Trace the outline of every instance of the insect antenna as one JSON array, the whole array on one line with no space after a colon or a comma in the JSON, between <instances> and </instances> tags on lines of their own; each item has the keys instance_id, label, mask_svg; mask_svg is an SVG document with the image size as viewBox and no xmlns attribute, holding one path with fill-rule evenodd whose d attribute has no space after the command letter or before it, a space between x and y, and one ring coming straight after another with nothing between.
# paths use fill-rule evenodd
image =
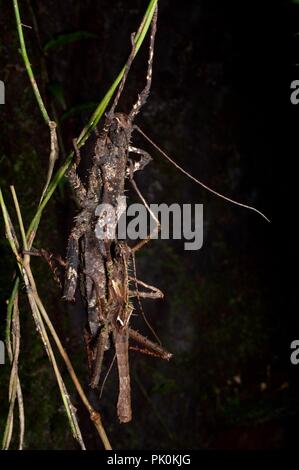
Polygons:
<instances>
[{"instance_id":1,"label":"insect antenna","mask_svg":"<svg viewBox=\"0 0 299 470\"><path fill-rule=\"evenodd\" d=\"M171 163L179 170L195 182L204 188L208 191L225 200L231 203L255 212L262 216L267 222L271 222L262 212L255 208L251 206L241 203L230 198L220 193L209 187L199 180L194 177L179 165L162 150L156 143L141 130L139 126L134 125L134 129L135 129L149 142Z\"/></svg>"},{"instance_id":2,"label":"insect antenna","mask_svg":"<svg viewBox=\"0 0 299 470\"><path fill-rule=\"evenodd\" d=\"M114 356L111 362L107 372L103 380L103 382L101 386L99 398L100 396L100 400L101 399L105 384L111 371L116 358L116 354L114 354Z\"/></svg>"}]
</instances>

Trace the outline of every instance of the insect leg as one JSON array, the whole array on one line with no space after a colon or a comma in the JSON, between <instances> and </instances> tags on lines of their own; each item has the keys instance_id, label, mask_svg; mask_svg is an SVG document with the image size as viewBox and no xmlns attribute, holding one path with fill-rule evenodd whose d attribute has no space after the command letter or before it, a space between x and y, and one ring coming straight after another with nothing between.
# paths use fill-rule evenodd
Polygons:
<instances>
[{"instance_id":1,"label":"insect leg","mask_svg":"<svg viewBox=\"0 0 299 470\"><path fill-rule=\"evenodd\" d=\"M78 272L79 258L79 240L84 233L85 227L77 223L72 230L68 241L67 252L67 266L65 278L64 293L63 298L68 301L72 302L75 301L75 293L77 285Z\"/></svg>"},{"instance_id":2,"label":"insect leg","mask_svg":"<svg viewBox=\"0 0 299 470\"><path fill-rule=\"evenodd\" d=\"M172 355L172 354L165 349L160 345L150 340L136 331L130 328L128 330L130 338L142 345L147 349L156 353L157 353L157 355L163 359L167 360L171 359Z\"/></svg>"},{"instance_id":3,"label":"insect leg","mask_svg":"<svg viewBox=\"0 0 299 470\"><path fill-rule=\"evenodd\" d=\"M156 7L152 20L149 51L148 64L146 80L146 85L142 91L138 96L137 100L129 114L129 119L132 122L139 112L142 106L145 104L150 91L152 78L152 68L154 52L154 46L155 38L157 23L157 18L158 8Z\"/></svg>"},{"instance_id":4,"label":"insect leg","mask_svg":"<svg viewBox=\"0 0 299 470\"><path fill-rule=\"evenodd\" d=\"M113 103L109 112L108 115L113 116L115 109L117 105L122 92L129 72L130 68L135 56L135 44L134 40L135 36L135 32L131 34L131 40L132 48L127 62L125 66L125 71L123 76Z\"/></svg>"},{"instance_id":5,"label":"insect leg","mask_svg":"<svg viewBox=\"0 0 299 470\"><path fill-rule=\"evenodd\" d=\"M55 281L59 286L61 289L62 287L61 273L58 271L58 267L57 264L63 268L67 267L66 266L66 262L61 256L57 255L55 255L49 251L44 249L40 249L38 250L33 248L29 251L23 250L24 255L25 254L29 254L31 256L39 256L45 259L48 264L51 271L52 271L53 277Z\"/></svg>"},{"instance_id":6,"label":"insect leg","mask_svg":"<svg viewBox=\"0 0 299 470\"><path fill-rule=\"evenodd\" d=\"M152 291L152 293L156 295L156 298L163 298L164 296L163 292L157 288L146 283L140 280L135 278L136 277L129 276L129 280L132 281L133 281L139 285L140 285L151 291Z\"/></svg>"},{"instance_id":7,"label":"insect leg","mask_svg":"<svg viewBox=\"0 0 299 470\"><path fill-rule=\"evenodd\" d=\"M143 170L146 165L152 160L152 158L149 153L141 149L135 147L129 146L128 151L129 149L129 152L135 153L141 156L139 160L140 161L133 161L133 160L129 158L130 164L133 165L133 173L136 171ZM130 169L127 170L130 171Z\"/></svg>"},{"instance_id":8,"label":"insect leg","mask_svg":"<svg viewBox=\"0 0 299 470\"><path fill-rule=\"evenodd\" d=\"M119 393L117 407L118 416L119 420L123 423L131 421L132 417L131 402L131 388L130 384L129 361L128 348L129 350L128 339L128 328L118 329L116 328L114 331L114 339L116 354L118 368L119 382Z\"/></svg>"},{"instance_id":9,"label":"insect leg","mask_svg":"<svg viewBox=\"0 0 299 470\"><path fill-rule=\"evenodd\" d=\"M134 296L138 296L141 298L149 298L154 299L163 298L164 296L163 292L157 288L153 286L147 284L131 276L129 276L129 280L135 282L135 284L141 285L142 286L150 290L152 292L148 292L140 291L136 289L135 291L129 290L129 296L136 297Z\"/></svg>"},{"instance_id":10,"label":"insect leg","mask_svg":"<svg viewBox=\"0 0 299 470\"><path fill-rule=\"evenodd\" d=\"M159 337L154 329L151 325L146 316L142 306L141 298L159 298L163 297L163 293L157 289L142 282L137 280L136 265L135 256L134 252L131 252L132 261L133 267L134 277L127 277L135 282L135 290L127 292L132 296L136 297L138 302L140 312L146 324L154 336L157 340L159 344L162 344ZM140 292L138 286L140 283L145 287L150 289L153 291L150 293L144 292Z\"/></svg>"},{"instance_id":11,"label":"insect leg","mask_svg":"<svg viewBox=\"0 0 299 470\"><path fill-rule=\"evenodd\" d=\"M132 253L134 253L144 246L147 243L155 236L159 233L160 229L160 222L150 208L142 194L133 178L133 168L131 164L130 179L130 181L135 191L145 206L156 223L156 226L148 236L144 239L139 242L134 246L131 249Z\"/></svg>"},{"instance_id":12,"label":"insect leg","mask_svg":"<svg viewBox=\"0 0 299 470\"><path fill-rule=\"evenodd\" d=\"M74 139L73 144L75 152L75 157L74 161L70 166L66 174L66 175L71 186L73 190L77 201L80 206L81 207L82 207L86 197L86 190L77 173L77 169L81 159L79 150L77 146L76 139Z\"/></svg>"},{"instance_id":13,"label":"insect leg","mask_svg":"<svg viewBox=\"0 0 299 470\"><path fill-rule=\"evenodd\" d=\"M100 378L103 360L104 354L106 347L109 333L108 328L105 324L101 330L98 337L96 347L96 354L95 358L94 363L93 373L90 386L95 389L98 385Z\"/></svg>"},{"instance_id":14,"label":"insect leg","mask_svg":"<svg viewBox=\"0 0 299 470\"><path fill-rule=\"evenodd\" d=\"M86 348L87 356L88 368L90 375L92 372L92 358L93 354L91 344L92 338L91 333L86 329L88 328L84 328L84 330L83 335Z\"/></svg>"}]
</instances>

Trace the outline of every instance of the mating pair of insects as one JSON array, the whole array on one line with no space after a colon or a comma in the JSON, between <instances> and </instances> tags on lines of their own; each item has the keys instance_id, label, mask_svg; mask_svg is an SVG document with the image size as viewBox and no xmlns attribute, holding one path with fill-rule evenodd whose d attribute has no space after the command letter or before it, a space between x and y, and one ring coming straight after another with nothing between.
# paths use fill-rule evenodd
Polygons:
<instances>
[{"instance_id":1,"label":"mating pair of insects","mask_svg":"<svg viewBox=\"0 0 299 470\"><path fill-rule=\"evenodd\" d=\"M108 204L115 208L119 197L124 195L127 178L139 197L156 221L156 231L159 231L159 222L151 211L134 180L134 172L143 169L151 159L149 154L131 144L132 134L135 128L160 151L179 170L209 191L230 202L254 211L268 220L263 214L253 207L237 202L213 190L195 178L179 166L148 138L138 126L134 125L134 121L147 99L150 92L157 20L157 7L152 18L146 81L145 87L138 96L137 100L128 114L114 112L122 92L135 54L134 34L131 39L132 48L123 77L110 110L107 114L102 131L97 138L94 154L86 185L82 184L77 172L80 161L80 154L75 143L75 158L67 173L67 177L74 192L80 211L76 218L68 241L64 290L64 298L71 302L75 302L78 283L86 306L87 323L85 336L89 368L91 377L90 386L96 389L99 384L104 354L113 338L119 378L119 392L117 406L117 412L120 422L128 422L132 419L129 359L129 348L168 360L173 356L159 344L148 339L130 327L130 321L134 308L132 299L136 298L142 314L141 298L162 298L164 294L158 289L148 285L136 278L135 254L144 244L148 242L153 234L131 247L124 241L118 240L116 235L112 240L109 236L97 239L96 227L103 216L97 209L100 204ZM105 228L108 234L118 221L106 219L105 224L112 224ZM129 346L130 339L140 346Z\"/></svg>"},{"instance_id":2,"label":"mating pair of insects","mask_svg":"<svg viewBox=\"0 0 299 470\"><path fill-rule=\"evenodd\" d=\"M91 167L89 172L87 186L83 185L76 171L80 161L80 154L75 145L75 159L68 171L67 176L72 187L80 210L69 238L67 250L64 297L67 301L74 302L79 277L82 296L85 300L87 315L86 339L89 367L91 374L91 387L96 388L99 384L104 354L109 347L111 336L113 339L119 379L119 389L117 412L120 422L128 422L132 419L129 361L129 339L140 345L134 349L169 360L171 356L161 345L146 338L129 326L131 316L134 309L132 299L136 296L141 307L140 298L162 298L164 294L159 290L136 279L135 254L150 238L141 241L136 245L130 248L127 242L118 240L116 236L112 239L107 236L102 239L97 238L95 228L102 215L97 213L98 204L109 204L116 209L118 198L124 195L126 178L130 181L141 200L145 202L133 178L135 171L143 169L152 158L145 152L131 145L131 138L134 127L134 120L147 99L150 90L152 77L152 68L157 20L157 8L152 18L146 84L129 114L114 112L125 84L135 54L134 35L131 36L132 48L123 77L111 108L106 117L103 129L97 139ZM111 233L111 228L116 224L116 220L105 221L112 226L104 228L104 232ZM138 158L133 158L134 153Z\"/></svg>"}]
</instances>

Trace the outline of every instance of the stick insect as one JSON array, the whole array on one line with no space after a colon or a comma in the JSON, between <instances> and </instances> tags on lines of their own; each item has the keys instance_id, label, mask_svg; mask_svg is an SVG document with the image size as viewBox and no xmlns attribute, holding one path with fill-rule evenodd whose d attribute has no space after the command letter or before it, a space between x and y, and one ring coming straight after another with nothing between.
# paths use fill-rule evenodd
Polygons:
<instances>
[{"instance_id":1,"label":"stick insect","mask_svg":"<svg viewBox=\"0 0 299 470\"><path fill-rule=\"evenodd\" d=\"M125 84L135 54L134 33L131 37L132 48L123 77L112 105L106 117L102 132L97 139L94 155L86 188L81 182L77 172L80 159L80 152L76 149L76 158L67 175L81 210L77 216L68 241L64 295L67 301L74 302L79 277L81 277L81 287L86 303L88 322L87 335L87 345L89 361L92 372L90 387L96 388L99 383L105 349L109 348L109 337L113 338L119 378L119 392L117 406L117 411L120 422L129 422L132 418L129 361L129 338L142 345L141 351L151 353L165 359L170 359L171 355L158 344L148 339L132 329L129 324L134 307L131 299L135 297L151 298L155 299L164 297L159 289L147 285L128 274L135 264L134 253L140 249L143 243L130 248L126 242L108 236L101 240L96 237L95 227L102 215L96 211L99 204L107 204L116 208L119 197L124 195L126 178L128 178L140 198L144 200L133 178L135 171L143 169L152 158L145 152L131 145L134 120L146 101L150 90L152 78L152 68L157 19L157 7L152 19L146 83L137 100L128 114L114 112ZM103 231L111 233L111 227L116 225L116 220L109 220ZM139 155L137 160L130 157L133 153ZM142 286L147 289L141 291Z\"/></svg>"},{"instance_id":2,"label":"stick insect","mask_svg":"<svg viewBox=\"0 0 299 470\"><path fill-rule=\"evenodd\" d=\"M157 20L157 7L152 20L147 71L146 84L128 115L115 111L126 81L135 54L134 33L131 38L132 47L123 77L110 110L107 114L102 131L97 139L93 158L86 186L82 184L77 172L80 161L80 154L75 142L75 159L66 174L76 197L80 210L70 234L67 250L64 295L65 301L74 302L77 288L80 281L81 292L86 304L87 318L87 326L85 335L89 366L91 373L91 387L96 388L99 384L105 350L109 349L109 337L113 339L119 379L119 390L117 406L117 412L120 422L125 423L132 419L129 359L129 338L142 346L133 349L168 360L173 356L159 344L150 340L131 328L129 324L134 308L132 300L135 296L140 304L140 298L162 299L163 293L158 289L148 285L136 278L135 253L152 237L153 233L131 248L126 241L118 240L115 234L111 239L109 226L115 228L116 219L105 220L107 236L99 240L96 235L96 228L104 213L98 211L99 204L107 204L116 208L119 197L124 195L126 178L130 181L133 188L156 222L155 232L159 230L159 222L151 211L134 180L134 171L143 170L152 158L144 151L131 145L132 131L136 129L173 164L182 172L209 191L234 204L253 210L266 217L254 208L237 202L213 190L195 178L178 165L155 144L138 126L134 125L134 120L147 100L151 88L154 48ZM132 154L138 155L138 160L132 158ZM134 276L128 274L133 267Z\"/></svg>"}]
</instances>

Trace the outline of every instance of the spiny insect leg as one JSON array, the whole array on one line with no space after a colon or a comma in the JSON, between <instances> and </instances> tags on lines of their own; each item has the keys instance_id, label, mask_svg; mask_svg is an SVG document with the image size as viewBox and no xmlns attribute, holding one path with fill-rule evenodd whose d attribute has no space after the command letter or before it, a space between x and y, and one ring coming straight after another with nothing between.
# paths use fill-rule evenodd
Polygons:
<instances>
[{"instance_id":1,"label":"spiny insect leg","mask_svg":"<svg viewBox=\"0 0 299 470\"><path fill-rule=\"evenodd\" d=\"M119 417L120 422L125 423L131 421L132 417L131 402L131 389L130 382L129 359L128 351L129 347L128 342L128 328L121 329L115 329L114 334L114 340L117 360L119 379L119 393L117 405L118 419Z\"/></svg>"},{"instance_id":2,"label":"spiny insect leg","mask_svg":"<svg viewBox=\"0 0 299 470\"><path fill-rule=\"evenodd\" d=\"M84 232L84 227L78 224L76 224L72 230L69 239L67 249L67 267L65 279L64 294L63 296L65 300L72 302L75 301L75 293L77 285L78 272L79 258L79 240Z\"/></svg>"},{"instance_id":3,"label":"spiny insect leg","mask_svg":"<svg viewBox=\"0 0 299 470\"><path fill-rule=\"evenodd\" d=\"M169 360L173 355L165 349L160 345L150 340L136 331L131 328L128 329L128 330L130 338L144 346L145 348L153 351L157 353L162 359Z\"/></svg>"},{"instance_id":4,"label":"spiny insect leg","mask_svg":"<svg viewBox=\"0 0 299 470\"><path fill-rule=\"evenodd\" d=\"M74 161L70 166L66 174L66 175L71 186L74 192L75 197L77 201L81 208L83 206L86 196L86 190L77 173L77 168L80 162L81 156L80 158L80 153L79 149L77 145L76 139L74 139L73 142L75 153L75 157Z\"/></svg>"},{"instance_id":5,"label":"spiny insect leg","mask_svg":"<svg viewBox=\"0 0 299 470\"><path fill-rule=\"evenodd\" d=\"M93 373L90 386L92 387L90 388L95 388L98 386L100 378L101 373L104 354L108 339L109 331L108 332L108 328L105 324L101 330L98 337L96 347L96 354L95 358L94 363Z\"/></svg>"},{"instance_id":6,"label":"spiny insect leg","mask_svg":"<svg viewBox=\"0 0 299 470\"><path fill-rule=\"evenodd\" d=\"M152 69L154 53L154 45L157 26L157 19L158 7L156 7L152 20L149 51L148 64L146 80L146 84L143 90L138 96L137 100L129 114L129 119L132 123L135 118L144 104L145 104L150 91L152 79Z\"/></svg>"},{"instance_id":7,"label":"spiny insect leg","mask_svg":"<svg viewBox=\"0 0 299 470\"><path fill-rule=\"evenodd\" d=\"M129 146L129 152L131 153L135 153L141 156L139 160L140 161L134 161L130 158L129 157L130 166L134 165L133 166L133 172L141 170L143 170L148 163L152 160L152 158L149 153L140 148Z\"/></svg>"}]
</instances>

